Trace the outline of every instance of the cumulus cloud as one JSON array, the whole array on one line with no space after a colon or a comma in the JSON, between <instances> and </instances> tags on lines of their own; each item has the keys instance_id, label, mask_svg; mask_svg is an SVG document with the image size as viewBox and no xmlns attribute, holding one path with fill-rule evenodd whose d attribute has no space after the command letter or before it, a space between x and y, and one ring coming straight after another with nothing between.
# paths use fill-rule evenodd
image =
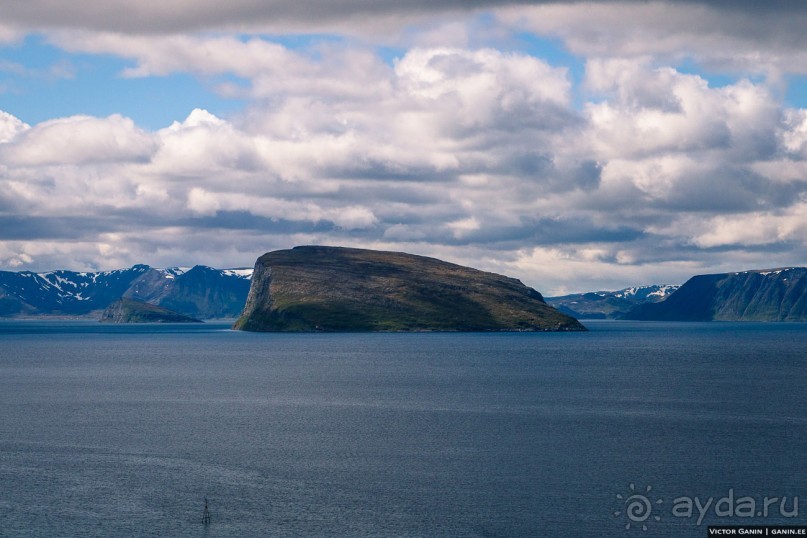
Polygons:
<instances>
[{"instance_id":1,"label":"cumulus cloud","mask_svg":"<svg viewBox=\"0 0 807 538\"><path fill-rule=\"evenodd\" d=\"M588 69L589 85L608 97L603 102L587 104L590 146L603 162L602 182L605 188L617 188L639 195L649 206L687 211L722 210L751 210L761 207L776 207L791 204L801 188L770 181L762 163L778 160L785 140L795 149L798 145L800 123L796 112L783 110L766 88L746 80L721 88L711 88L701 77L679 73L671 68L652 68L642 60L632 61L623 59L612 61L591 61Z\"/></svg>"},{"instance_id":2,"label":"cumulus cloud","mask_svg":"<svg viewBox=\"0 0 807 538\"><path fill-rule=\"evenodd\" d=\"M215 177L220 174L231 174L241 171L261 170L261 159L257 146L259 142L251 138L227 122L202 109L194 109L183 122L175 122L167 128L157 132L156 137L159 141L159 149L154 153L151 164L155 172L170 177L201 180L208 177Z\"/></svg>"},{"instance_id":3,"label":"cumulus cloud","mask_svg":"<svg viewBox=\"0 0 807 538\"><path fill-rule=\"evenodd\" d=\"M6 137L6 143L0 147L0 158L5 163L16 166L38 166L52 164L80 164L110 162L134 162L148 160L157 147L151 135L137 128L132 120L118 115L114 115L107 118L97 118L85 116L77 116L47 121L28 129L16 127L16 137ZM14 124L14 119L4 122Z\"/></svg>"},{"instance_id":4,"label":"cumulus cloud","mask_svg":"<svg viewBox=\"0 0 807 538\"><path fill-rule=\"evenodd\" d=\"M5 143L15 138L20 133L30 128L29 126L17 118L5 112L0 111L0 143Z\"/></svg>"},{"instance_id":5,"label":"cumulus cloud","mask_svg":"<svg viewBox=\"0 0 807 538\"><path fill-rule=\"evenodd\" d=\"M366 241L380 240L388 228L410 229L432 241L495 242L521 236L522 218L507 205L491 207L490 192L505 189L500 198L532 212L546 183L568 190L597 184L597 164L535 148L550 145L562 130L579 128L577 114L569 108L570 85L565 71L528 56L485 49L474 51L450 48L413 49L391 66L365 54L370 69L355 69L356 51L346 51L339 62L326 57L293 71L286 88L275 88L266 102L257 97L253 108L239 118L226 120L196 109L185 120L154 132L144 132L119 115L106 118L69 117L28 127L9 115L3 116L9 135L0 149L6 205L33 215L115 214L115 219L144 230L181 222L187 226L241 226L252 230L307 227L313 231L328 231L336 237L362 237ZM355 99L356 92L374 88L378 100ZM462 234L457 222L476 222L474 233ZM193 70L198 62L187 60L183 68ZM284 48L276 57L296 57ZM531 184L520 185L519 177L528 175ZM100 223L85 221L88 233ZM265 74L256 66L253 76L258 80ZM354 71L341 70L342 65L354 64ZM256 46L234 40L233 46ZM204 46L195 53L204 58Z\"/></svg>"},{"instance_id":6,"label":"cumulus cloud","mask_svg":"<svg viewBox=\"0 0 807 538\"><path fill-rule=\"evenodd\" d=\"M468 44L465 22L441 21L419 36L392 61L385 61L365 41L292 49L260 36L164 33L170 30L262 23L263 12L246 0L227 7L201 4L192 17L173 17L174 3L134 4L127 21L103 9L84 20L49 18L17 6L9 16L31 24L60 26L48 39L71 52L117 55L133 62L121 75L130 79L181 74L239 79L217 88L221 95L247 99L246 108L226 118L201 109L162 129L147 132L123 116L58 118L31 126L0 112L0 265L9 268L111 268L135 263L249 265L264 251L308 242L406 250L514 275L549 294L663 281L677 283L698 272L802 263L807 253L807 111L785 107L773 79L743 78L720 87L676 67L682 57L772 76L789 61L799 73L804 38L795 28L804 10L791 7L761 15L750 2L729 13L727 3L564 3L495 9L501 27L558 36L585 59L582 86L575 89L569 71L527 54ZM329 2L318 21L298 14L299 4L275 3L263 8L310 26L338 19L347 25L393 14L398 8L356 1L351 6ZM764 26L787 18L781 34L735 31L756 17ZM461 9L457 3L424 3L422 11ZM145 25L146 15L160 12L162 26ZM735 46L739 61L724 53Z\"/></svg>"},{"instance_id":7,"label":"cumulus cloud","mask_svg":"<svg viewBox=\"0 0 807 538\"><path fill-rule=\"evenodd\" d=\"M53 257L40 247L60 241L81 245L81 266L158 260L191 255L191 249L171 243L181 237L215 237L203 249L216 259L234 256L226 265L248 265L261 250L306 242L407 249L511 273L546 291L566 290L569 275L600 285L644 281L647 273L677 281L707 264L709 249L737 249L744 261L751 247L767 260L772 250L796 257L805 251L804 110L783 109L766 87L746 81L715 89L697 76L655 66L643 59L589 62L586 83L603 98L576 111L571 105L568 73L531 57L492 50L414 49L391 66L365 75L382 92L375 103L353 99L351 90L340 91L339 74L319 65L307 76L327 79L307 92L305 83L267 103L257 100L249 112L228 120L199 109L165 129L146 133L121 116L64 118L29 127L8 114L3 115L2 174L4 212L39 218L6 226L31 232L26 236L5 235L7 265L37 266Z\"/></svg>"}]
</instances>

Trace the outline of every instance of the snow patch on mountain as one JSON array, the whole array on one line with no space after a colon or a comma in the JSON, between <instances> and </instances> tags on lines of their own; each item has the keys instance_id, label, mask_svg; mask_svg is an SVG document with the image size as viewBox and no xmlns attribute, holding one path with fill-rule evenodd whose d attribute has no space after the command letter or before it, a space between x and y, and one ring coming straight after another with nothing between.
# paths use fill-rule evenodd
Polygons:
<instances>
[{"instance_id":1,"label":"snow patch on mountain","mask_svg":"<svg viewBox=\"0 0 807 538\"><path fill-rule=\"evenodd\" d=\"M234 269L225 269L221 270L224 275L231 276L235 276L241 278L247 279L251 279L255 268L236 268Z\"/></svg>"},{"instance_id":2,"label":"snow patch on mountain","mask_svg":"<svg viewBox=\"0 0 807 538\"><path fill-rule=\"evenodd\" d=\"M679 288L681 286L673 285L650 285L646 286L631 287L612 292L599 292L598 295L602 296L611 295L620 298L629 298L633 297L637 298L656 297L667 297Z\"/></svg>"},{"instance_id":3,"label":"snow patch on mountain","mask_svg":"<svg viewBox=\"0 0 807 538\"><path fill-rule=\"evenodd\" d=\"M189 267L171 267L159 270L163 274L165 279L173 279L186 273L192 269Z\"/></svg>"},{"instance_id":4,"label":"snow patch on mountain","mask_svg":"<svg viewBox=\"0 0 807 538\"><path fill-rule=\"evenodd\" d=\"M226 318L236 316L242 307L248 291L253 270L248 268L234 268L222 270L204 266L186 267L176 266L158 270L142 263L130 268L96 272L59 270L36 273L28 271L14 272L0 270L0 297L13 298L0 303L0 317L20 315L86 315L105 308L112 302L127 294L135 296L148 296L155 304L160 301L176 301L170 305L173 309L193 308L189 315ZM205 287L212 291L210 296Z\"/></svg>"}]
</instances>

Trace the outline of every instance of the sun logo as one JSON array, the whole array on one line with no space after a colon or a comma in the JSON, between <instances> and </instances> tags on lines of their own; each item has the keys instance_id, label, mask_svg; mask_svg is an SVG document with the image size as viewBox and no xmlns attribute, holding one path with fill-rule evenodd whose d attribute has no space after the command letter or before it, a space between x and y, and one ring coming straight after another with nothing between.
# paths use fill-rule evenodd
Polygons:
<instances>
[{"instance_id":1,"label":"sun logo","mask_svg":"<svg viewBox=\"0 0 807 538\"><path fill-rule=\"evenodd\" d=\"M622 509L614 511L614 516L619 517L624 514L628 521L624 528L628 530L632 528L632 525L641 526L643 531L648 531L647 523L651 518L658 522L661 518L657 515L652 515L653 509L653 505L659 505L663 503L662 499L651 500L651 495L652 487L648 485L643 493L637 493L635 484L631 483L629 487L631 492L626 496L617 493L616 497L622 504Z\"/></svg>"}]
</instances>

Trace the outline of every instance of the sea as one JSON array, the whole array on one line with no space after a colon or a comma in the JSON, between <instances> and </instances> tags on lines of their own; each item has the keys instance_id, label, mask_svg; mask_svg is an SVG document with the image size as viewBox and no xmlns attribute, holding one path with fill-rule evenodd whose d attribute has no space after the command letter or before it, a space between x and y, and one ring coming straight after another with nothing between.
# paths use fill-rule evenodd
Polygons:
<instances>
[{"instance_id":1,"label":"sea","mask_svg":"<svg viewBox=\"0 0 807 538\"><path fill-rule=\"evenodd\" d=\"M230 330L229 323L112 325L83 321L1 321L0 326L0 536L87 537L475 536L480 537L706 537L709 525L806 525L807 513L807 323L683 323L591 321L585 333L256 334ZM202 523L207 500L210 524Z\"/></svg>"}]
</instances>

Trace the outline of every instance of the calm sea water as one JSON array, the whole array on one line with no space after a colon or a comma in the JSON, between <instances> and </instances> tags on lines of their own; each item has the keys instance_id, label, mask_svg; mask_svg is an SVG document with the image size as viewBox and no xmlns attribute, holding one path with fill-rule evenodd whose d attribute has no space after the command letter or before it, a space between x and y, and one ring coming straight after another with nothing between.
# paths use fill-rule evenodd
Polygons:
<instances>
[{"instance_id":1,"label":"calm sea water","mask_svg":"<svg viewBox=\"0 0 807 538\"><path fill-rule=\"evenodd\" d=\"M0 322L0 536L560 536L706 536L707 523L805 524L807 513L807 324L692 324L589 322L589 334L255 334L228 331L224 324L115 326L83 322L17 322ZM764 497L788 498L785 510L792 512L794 497L802 497L797 518L780 517L779 504L769 506L768 517L718 517L712 507L702 521L672 513L675 499L719 500L732 492L733 498L752 497L761 513ZM629 516L627 497L640 494L652 504L649 517ZM200 520L205 496L209 499L213 523L205 528Z\"/></svg>"}]
</instances>

